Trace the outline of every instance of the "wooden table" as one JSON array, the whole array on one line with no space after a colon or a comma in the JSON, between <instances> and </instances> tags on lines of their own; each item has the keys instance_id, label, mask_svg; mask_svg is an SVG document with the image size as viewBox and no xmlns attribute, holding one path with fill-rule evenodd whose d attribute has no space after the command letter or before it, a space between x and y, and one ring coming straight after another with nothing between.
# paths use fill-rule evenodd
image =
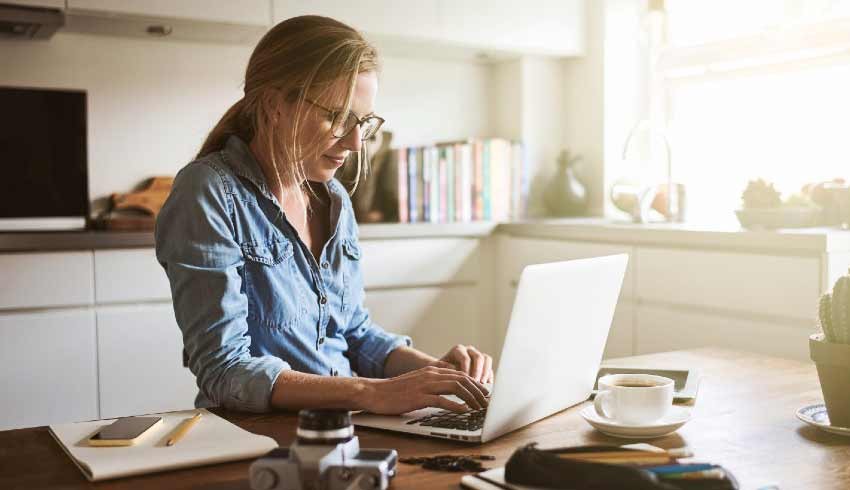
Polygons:
<instances>
[{"instance_id":1,"label":"wooden table","mask_svg":"<svg viewBox=\"0 0 850 490\"><path fill-rule=\"evenodd\" d=\"M699 367L704 375L692 420L675 434L650 441L664 448L689 446L700 459L723 464L733 471L745 490L765 482L778 482L782 489L828 490L850 488L850 439L821 432L798 421L794 415L795 409L822 400L815 369L812 364L738 352L710 349L701 349L647 355L624 359L638 365ZM45 427L0 432L0 488L84 488L117 489L142 488L159 490L189 488L220 490L249 488L247 478L250 461L239 462L90 484L52 439ZM481 446L473 446L452 442L357 428L362 447L396 448L402 457L442 454L487 454L497 456L491 466L501 466L516 447L534 441L545 447L587 444L621 444L625 441L608 437L594 430L581 419L578 413L584 403ZM254 415L217 411L246 430L273 437L283 446L293 441L296 419L294 414ZM392 488L401 489L437 489L458 488L460 474L441 473L401 464Z\"/></svg>"}]
</instances>

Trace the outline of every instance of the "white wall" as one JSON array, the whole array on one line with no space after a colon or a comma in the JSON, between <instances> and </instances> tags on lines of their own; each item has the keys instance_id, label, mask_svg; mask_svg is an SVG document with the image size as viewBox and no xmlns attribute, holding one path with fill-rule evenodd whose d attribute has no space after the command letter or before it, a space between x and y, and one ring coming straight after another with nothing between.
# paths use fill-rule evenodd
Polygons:
<instances>
[{"instance_id":1,"label":"white wall","mask_svg":"<svg viewBox=\"0 0 850 490\"><path fill-rule=\"evenodd\" d=\"M585 56L564 61L565 79L565 104L564 113L565 134L564 141L573 154L582 156L581 174L588 186L590 212L596 215L601 214L606 193L604 183L604 161L606 156L604 149L604 83L605 79L604 66L604 23L606 4L611 0L586 2L586 41Z\"/></svg>"},{"instance_id":2,"label":"white wall","mask_svg":"<svg viewBox=\"0 0 850 490\"><path fill-rule=\"evenodd\" d=\"M389 57L383 58L376 112L387 120L385 128L394 132L393 146L401 146L429 144L440 141L446 141L493 135L492 115L495 111L492 93L492 66L473 62Z\"/></svg>"},{"instance_id":3,"label":"white wall","mask_svg":"<svg viewBox=\"0 0 850 490\"><path fill-rule=\"evenodd\" d=\"M60 33L47 42L0 42L0 85L83 89L88 92L89 198L96 200L108 197L112 192L127 192L146 178L155 175L172 175L193 157L207 133L226 109L241 96L244 71L252 46L211 44ZM410 60L402 58L385 58L376 112L388 119L387 128L396 131L396 144L419 144L442 140L488 135L490 131L490 69L487 65L457 61ZM103 203L95 203L96 211Z\"/></svg>"}]
</instances>

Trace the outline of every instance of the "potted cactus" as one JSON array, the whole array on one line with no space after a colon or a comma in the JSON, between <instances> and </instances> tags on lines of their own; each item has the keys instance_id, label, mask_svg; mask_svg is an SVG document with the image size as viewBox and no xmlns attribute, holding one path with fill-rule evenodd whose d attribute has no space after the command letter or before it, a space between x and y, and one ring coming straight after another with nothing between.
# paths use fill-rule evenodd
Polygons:
<instances>
[{"instance_id":1,"label":"potted cactus","mask_svg":"<svg viewBox=\"0 0 850 490\"><path fill-rule=\"evenodd\" d=\"M850 275L845 275L837 280L831 293L826 293L821 297L819 307L819 319L822 332L814 334L809 339L811 359L815 362L827 410L831 424L840 427L850 427Z\"/></svg>"}]
</instances>

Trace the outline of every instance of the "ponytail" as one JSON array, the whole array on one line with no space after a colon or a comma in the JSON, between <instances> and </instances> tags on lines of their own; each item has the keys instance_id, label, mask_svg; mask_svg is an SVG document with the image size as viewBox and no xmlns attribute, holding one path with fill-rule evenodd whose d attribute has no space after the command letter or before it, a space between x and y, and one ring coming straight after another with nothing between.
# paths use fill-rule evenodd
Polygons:
<instances>
[{"instance_id":1,"label":"ponytail","mask_svg":"<svg viewBox=\"0 0 850 490\"><path fill-rule=\"evenodd\" d=\"M244 109L246 104L244 96L228 109L213 129L208 135L196 157L200 158L210 153L223 149L228 138L232 135L240 136L246 142L251 140L254 132L251 124L250 117L246 117Z\"/></svg>"}]
</instances>

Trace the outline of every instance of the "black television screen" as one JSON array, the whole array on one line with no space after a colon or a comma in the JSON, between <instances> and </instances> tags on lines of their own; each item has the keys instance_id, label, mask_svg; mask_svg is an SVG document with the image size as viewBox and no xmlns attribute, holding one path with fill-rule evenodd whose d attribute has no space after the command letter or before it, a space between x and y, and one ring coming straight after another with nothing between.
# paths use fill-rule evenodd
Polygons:
<instances>
[{"instance_id":1,"label":"black television screen","mask_svg":"<svg viewBox=\"0 0 850 490\"><path fill-rule=\"evenodd\" d=\"M0 87L0 163L3 169L3 177L0 181L0 228L10 229L3 224L19 222L44 223L61 223L63 218L75 218L66 222L83 223L89 211L87 164L87 126L86 92L77 91Z\"/></svg>"}]
</instances>

